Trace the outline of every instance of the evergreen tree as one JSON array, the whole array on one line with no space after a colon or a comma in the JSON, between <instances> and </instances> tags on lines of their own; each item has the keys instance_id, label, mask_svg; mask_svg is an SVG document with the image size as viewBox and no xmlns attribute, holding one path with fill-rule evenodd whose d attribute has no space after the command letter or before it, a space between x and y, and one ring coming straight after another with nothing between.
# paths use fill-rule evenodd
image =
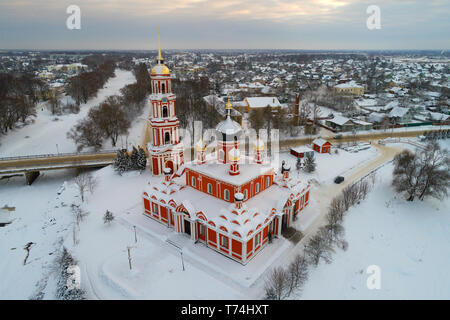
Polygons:
<instances>
[{"instance_id":1,"label":"evergreen tree","mask_svg":"<svg viewBox=\"0 0 450 320\"><path fill-rule=\"evenodd\" d=\"M126 149L122 149L117 151L117 156L114 163L115 170L119 172L119 174L121 174L125 171L129 170L130 168L131 161Z\"/></svg>"},{"instance_id":2,"label":"evergreen tree","mask_svg":"<svg viewBox=\"0 0 450 320\"><path fill-rule=\"evenodd\" d=\"M114 219L115 218L113 214L114 213L111 213L108 209L105 213L105 214L103 218L105 224L107 223L111 223Z\"/></svg>"},{"instance_id":3,"label":"evergreen tree","mask_svg":"<svg viewBox=\"0 0 450 320\"><path fill-rule=\"evenodd\" d=\"M297 170L299 171L302 167L302 163L301 158L297 158L296 167Z\"/></svg>"},{"instance_id":4,"label":"evergreen tree","mask_svg":"<svg viewBox=\"0 0 450 320\"><path fill-rule=\"evenodd\" d=\"M312 153L308 153L306 156L305 161L305 171L309 173L314 172L316 168L315 158L313 154Z\"/></svg>"},{"instance_id":5,"label":"evergreen tree","mask_svg":"<svg viewBox=\"0 0 450 320\"><path fill-rule=\"evenodd\" d=\"M137 165L137 169L141 170L145 170L147 162L147 157L145 152L143 148L139 147L138 154Z\"/></svg>"},{"instance_id":6,"label":"evergreen tree","mask_svg":"<svg viewBox=\"0 0 450 320\"><path fill-rule=\"evenodd\" d=\"M70 271L71 267L77 266L77 262L67 250L64 246L63 251L57 259L57 264L59 272L57 283L56 295L58 299L65 300L81 300L85 299L85 291L75 286L72 288L68 287L69 280L75 275Z\"/></svg>"},{"instance_id":7,"label":"evergreen tree","mask_svg":"<svg viewBox=\"0 0 450 320\"><path fill-rule=\"evenodd\" d=\"M138 160L139 154L138 156L138 151L133 145L133 149L130 158L130 168L128 169L138 169Z\"/></svg>"}]
</instances>

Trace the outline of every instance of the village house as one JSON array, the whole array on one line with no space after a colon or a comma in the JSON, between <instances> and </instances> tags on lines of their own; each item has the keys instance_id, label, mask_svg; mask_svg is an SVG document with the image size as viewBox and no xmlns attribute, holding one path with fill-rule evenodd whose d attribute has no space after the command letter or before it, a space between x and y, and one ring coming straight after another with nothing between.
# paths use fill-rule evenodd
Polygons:
<instances>
[{"instance_id":1,"label":"village house","mask_svg":"<svg viewBox=\"0 0 450 320\"><path fill-rule=\"evenodd\" d=\"M319 153L330 153L331 151L331 143L321 138L317 138L312 142L313 146L313 150Z\"/></svg>"}]
</instances>

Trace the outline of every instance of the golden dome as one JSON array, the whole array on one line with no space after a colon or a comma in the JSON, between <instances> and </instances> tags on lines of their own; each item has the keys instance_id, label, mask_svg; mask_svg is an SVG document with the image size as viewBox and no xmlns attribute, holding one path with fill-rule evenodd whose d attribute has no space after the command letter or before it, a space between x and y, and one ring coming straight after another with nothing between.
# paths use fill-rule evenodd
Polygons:
<instances>
[{"instance_id":1,"label":"golden dome","mask_svg":"<svg viewBox=\"0 0 450 320\"><path fill-rule=\"evenodd\" d=\"M203 151L205 150L207 146L205 142L201 139L196 143L195 147L196 145L196 150L199 151Z\"/></svg>"},{"instance_id":2,"label":"golden dome","mask_svg":"<svg viewBox=\"0 0 450 320\"><path fill-rule=\"evenodd\" d=\"M229 160L235 162L236 162L240 160L240 150L238 148L234 147L228 152Z\"/></svg>"},{"instance_id":3,"label":"golden dome","mask_svg":"<svg viewBox=\"0 0 450 320\"><path fill-rule=\"evenodd\" d=\"M255 144L255 149L259 151L265 150L264 149L264 142L259 138L258 138Z\"/></svg>"},{"instance_id":4,"label":"golden dome","mask_svg":"<svg viewBox=\"0 0 450 320\"><path fill-rule=\"evenodd\" d=\"M163 64L156 64L152 69L152 70L151 74L154 75L160 75L158 74L169 75L170 73L170 71L168 67Z\"/></svg>"}]
</instances>

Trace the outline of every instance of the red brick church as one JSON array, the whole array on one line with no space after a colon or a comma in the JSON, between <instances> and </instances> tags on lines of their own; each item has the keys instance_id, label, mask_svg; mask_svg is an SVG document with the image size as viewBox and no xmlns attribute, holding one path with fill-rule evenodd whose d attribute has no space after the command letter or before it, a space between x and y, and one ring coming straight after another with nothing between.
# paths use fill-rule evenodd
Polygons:
<instances>
[{"instance_id":1,"label":"red brick church","mask_svg":"<svg viewBox=\"0 0 450 320\"><path fill-rule=\"evenodd\" d=\"M172 228L178 233L185 234L192 241L206 246L244 265L268 244L270 236L279 237L283 229L290 226L294 220L309 203L309 185L289 176L289 168L283 163L280 172L265 162L263 157L264 143L259 139L255 142L253 158L241 154L240 139L243 132L241 126L231 119L231 102L226 105L227 113L226 118L216 126L216 149L215 154L206 155L206 144L201 140L195 144L196 160L184 164L178 129L179 123L175 113L175 96L171 93L170 70L164 65L160 49L156 64L153 68L151 75L153 93L151 97L152 111L150 121L152 139L148 147L151 157L152 172L156 175L164 173L165 177L159 184L148 185L143 193L144 215Z\"/></svg>"}]
</instances>

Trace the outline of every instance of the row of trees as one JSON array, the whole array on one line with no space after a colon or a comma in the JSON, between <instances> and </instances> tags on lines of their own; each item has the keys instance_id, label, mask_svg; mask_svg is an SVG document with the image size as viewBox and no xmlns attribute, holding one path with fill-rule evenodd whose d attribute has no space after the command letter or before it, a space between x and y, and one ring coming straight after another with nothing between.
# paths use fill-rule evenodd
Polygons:
<instances>
[{"instance_id":1,"label":"row of trees","mask_svg":"<svg viewBox=\"0 0 450 320\"><path fill-rule=\"evenodd\" d=\"M92 71L87 72L83 72L75 76L70 78L67 85L65 89L66 93L74 99L77 105L79 105L82 103L86 103L90 98L95 97L99 89L103 88L108 79L115 76L114 74L115 66L115 62L111 60L107 60L107 61L100 65Z\"/></svg>"},{"instance_id":2,"label":"row of trees","mask_svg":"<svg viewBox=\"0 0 450 320\"><path fill-rule=\"evenodd\" d=\"M189 80L178 80L176 79L172 80L173 87L173 91L177 96L176 107L176 111L181 127L188 129L192 131L194 126L194 121L201 121L203 125L203 128L214 128L223 118L214 108L210 106L204 101L203 97L208 95L210 91L209 79L205 77L200 77L200 78Z\"/></svg>"},{"instance_id":3,"label":"row of trees","mask_svg":"<svg viewBox=\"0 0 450 320\"><path fill-rule=\"evenodd\" d=\"M0 133L6 133L13 128L19 122L26 122L27 118L35 114L35 106L39 99L39 93L45 85L41 80L36 78L31 74L24 74L17 76L5 73L0 73Z\"/></svg>"},{"instance_id":4,"label":"row of trees","mask_svg":"<svg viewBox=\"0 0 450 320\"><path fill-rule=\"evenodd\" d=\"M426 140L431 140L446 139L450 138L450 130L448 129L445 130L433 131L424 132L423 135L424 136Z\"/></svg>"},{"instance_id":5,"label":"row of trees","mask_svg":"<svg viewBox=\"0 0 450 320\"><path fill-rule=\"evenodd\" d=\"M116 146L119 135L126 134L130 126L130 122L127 118L122 102L119 96L109 96L98 106L91 108L86 118L80 121L67 133L67 137L73 139L77 145L78 152L87 147L91 147L95 150L99 150L103 143L104 139L111 139L111 145Z\"/></svg>"},{"instance_id":6,"label":"row of trees","mask_svg":"<svg viewBox=\"0 0 450 320\"><path fill-rule=\"evenodd\" d=\"M150 88L150 76L144 64L140 64L134 71L137 82L126 86L121 89L121 95L108 96L99 106L91 108L86 118L78 122L67 134L68 138L73 139L77 145L78 152L91 146L95 151L100 149L105 139L110 139L112 146L116 146L119 136L127 134L132 122L142 111L145 104L145 100Z\"/></svg>"},{"instance_id":7,"label":"row of trees","mask_svg":"<svg viewBox=\"0 0 450 320\"><path fill-rule=\"evenodd\" d=\"M118 150L117 152L117 156L114 163L114 167L117 172L121 175L124 171L135 170L145 170L147 162L146 154L143 148L139 147L137 148L133 146L133 149L130 155L126 149Z\"/></svg>"},{"instance_id":8,"label":"row of trees","mask_svg":"<svg viewBox=\"0 0 450 320\"><path fill-rule=\"evenodd\" d=\"M393 181L392 183L396 191L400 193L407 193L407 201L412 201L417 197L421 200L428 196L440 199L448 195L448 190L450 187L450 157L447 149L442 150L437 142L432 141L426 145L425 150L413 152L406 150L395 156L394 161Z\"/></svg>"},{"instance_id":9,"label":"row of trees","mask_svg":"<svg viewBox=\"0 0 450 320\"><path fill-rule=\"evenodd\" d=\"M344 228L342 225L345 213L350 207L358 203L365 198L373 186L375 181L375 176L373 175L368 179L366 179L345 188L341 194L332 200L326 218L327 224L319 229L317 233L309 239L304 248L303 255L297 255L287 268L279 267L273 269L269 274L266 280L265 289L266 299L277 300L285 299L295 292L299 291L308 278L308 270L310 265L317 266L321 260L330 263L332 259L332 247L335 245L343 250L347 250L348 244L344 239Z\"/></svg>"}]
</instances>

